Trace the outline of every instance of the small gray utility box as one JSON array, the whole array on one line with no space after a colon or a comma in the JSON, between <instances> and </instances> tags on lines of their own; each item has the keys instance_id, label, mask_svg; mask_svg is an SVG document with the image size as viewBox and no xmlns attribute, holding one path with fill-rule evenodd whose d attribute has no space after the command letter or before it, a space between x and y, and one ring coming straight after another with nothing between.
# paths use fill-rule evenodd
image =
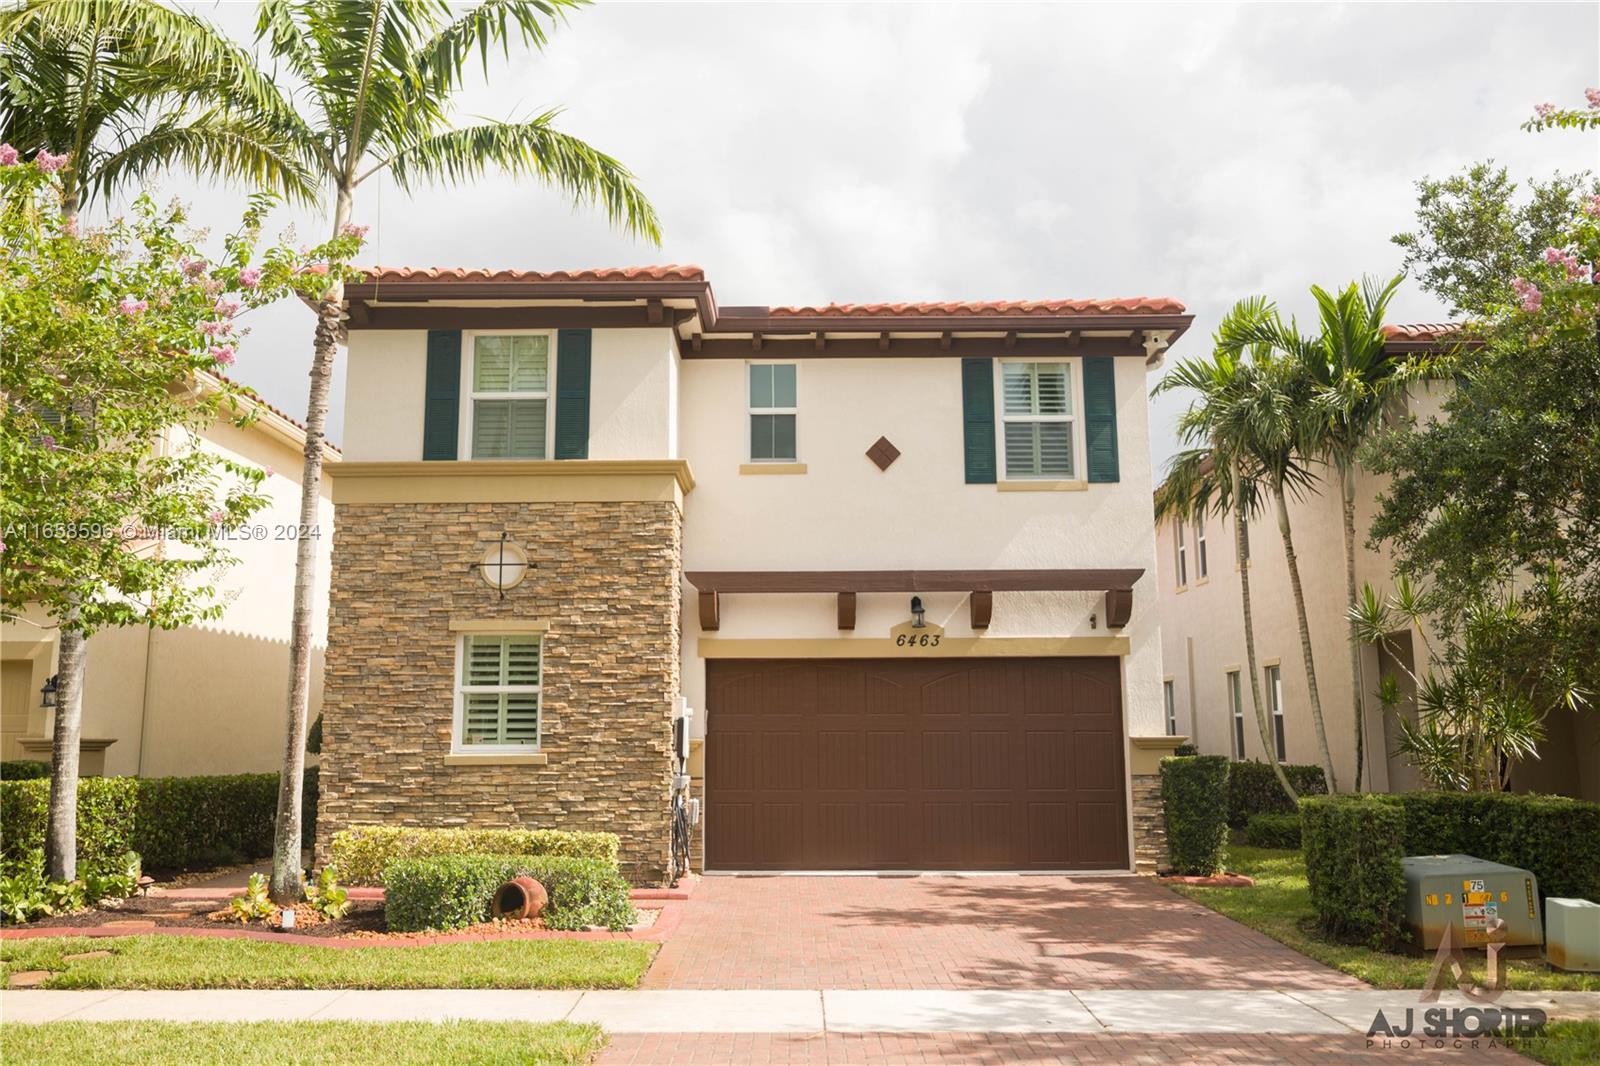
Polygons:
<instances>
[{"instance_id":1,"label":"small gray utility box","mask_svg":"<svg viewBox=\"0 0 1600 1066\"><path fill-rule=\"evenodd\" d=\"M1406 924L1419 945L1425 950L1437 949L1446 926L1452 929L1452 944L1457 947L1482 947L1492 942L1510 945L1541 945L1543 941L1537 880L1531 872L1467 855L1453 854L1407 857L1402 860L1406 890Z\"/></svg>"}]
</instances>

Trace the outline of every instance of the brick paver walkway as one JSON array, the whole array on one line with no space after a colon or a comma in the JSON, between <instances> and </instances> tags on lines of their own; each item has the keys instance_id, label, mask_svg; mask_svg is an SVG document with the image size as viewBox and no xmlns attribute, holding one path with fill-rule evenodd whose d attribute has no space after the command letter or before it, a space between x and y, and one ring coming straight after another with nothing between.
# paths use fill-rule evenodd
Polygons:
<instances>
[{"instance_id":1,"label":"brick paver walkway","mask_svg":"<svg viewBox=\"0 0 1600 1066\"><path fill-rule=\"evenodd\" d=\"M870 988L1275 989L1364 987L1360 982L1307 959L1263 935L1140 878L1013 877L707 877L687 904L681 925L664 946L642 984L648 988Z\"/></svg>"},{"instance_id":2,"label":"brick paver walkway","mask_svg":"<svg viewBox=\"0 0 1600 1066\"><path fill-rule=\"evenodd\" d=\"M788 1064L839 1064L885 1066L991 1066L1053 1063L1141 1066L1166 1066L1173 1063L1219 1066L1345 1066L1406 1062L1420 1056L1431 1064L1525 1064L1529 1061L1507 1050L1486 1048L1367 1049L1363 1037L1267 1036L1040 1034L1017 1035L986 1033L921 1035L828 1033L811 1035L783 1034L615 1034L599 1060L600 1066L706 1066Z\"/></svg>"}]
</instances>

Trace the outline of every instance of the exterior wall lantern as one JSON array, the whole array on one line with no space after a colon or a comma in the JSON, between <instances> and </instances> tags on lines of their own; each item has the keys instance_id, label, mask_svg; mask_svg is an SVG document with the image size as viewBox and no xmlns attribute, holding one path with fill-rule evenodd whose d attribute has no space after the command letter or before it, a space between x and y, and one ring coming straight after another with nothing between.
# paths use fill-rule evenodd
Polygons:
<instances>
[{"instance_id":1,"label":"exterior wall lantern","mask_svg":"<svg viewBox=\"0 0 1600 1066\"><path fill-rule=\"evenodd\" d=\"M498 591L500 598L504 599L507 591L520 583L532 566L524 549L518 544L510 539L508 533L502 532L499 541L487 550L480 561L469 565L468 569L478 571L479 575L488 586Z\"/></svg>"},{"instance_id":2,"label":"exterior wall lantern","mask_svg":"<svg viewBox=\"0 0 1600 1066\"><path fill-rule=\"evenodd\" d=\"M913 596L910 603L910 608L912 616L912 628L917 629L926 628L925 611L922 600L919 596Z\"/></svg>"},{"instance_id":3,"label":"exterior wall lantern","mask_svg":"<svg viewBox=\"0 0 1600 1066\"><path fill-rule=\"evenodd\" d=\"M41 707L47 709L55 708L58 702L59 678L58 674L49 677L41 689Z\"/></svg>"}]
</instances>

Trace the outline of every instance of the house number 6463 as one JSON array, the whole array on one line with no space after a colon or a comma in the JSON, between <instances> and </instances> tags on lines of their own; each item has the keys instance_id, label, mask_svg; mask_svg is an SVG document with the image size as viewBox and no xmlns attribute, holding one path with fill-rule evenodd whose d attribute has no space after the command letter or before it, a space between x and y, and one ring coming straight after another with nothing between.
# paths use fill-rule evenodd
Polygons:
<instances>
[{"instance_id":1,"label":"house number 6463","mask_svg":"<svg viewBox=\"0 0 1600 1066\"><path fill-rule=\"evenodd\" d=\"M939 647L941 640L941 634L911 634L901 633L896 636L895 641L896 647L911 648L928 648Z\"/></svg>"}]
</instances>

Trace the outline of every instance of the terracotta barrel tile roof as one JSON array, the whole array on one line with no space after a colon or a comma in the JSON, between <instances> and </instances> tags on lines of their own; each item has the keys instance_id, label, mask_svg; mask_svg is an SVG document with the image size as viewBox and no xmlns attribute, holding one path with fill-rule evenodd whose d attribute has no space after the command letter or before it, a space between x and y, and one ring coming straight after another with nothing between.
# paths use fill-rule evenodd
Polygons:
<instances>
[{"instance_id":1,"label":"terracotta barrel tile roof","mask_svg":"<svg viewBox=\"0 0 1600 1066\"><path fill-rule=\"evenodd\" d=\"M506 269L492 270L485 268L422 268L374 266L362 269L368 282L439 281L495 282L518 283L548 281L554 282L577 281L629 281L650 280L673 281L705 281L704 271L699 266L670 264L662 265L544 272Z\"/></svg>"},{"instance_id":2,"label":"terracotta barrel tile roof","mask_svg":"<svg viewBox=\"0 0 1600 1066\"><path fill-rule=\"evenodd\" d=\"M1382 330L1385 337L1398 340L1433 341L1457 334L1463 329L1461 323L1440 323L1395 324L1384 326Z\"/></svg>"},{"instance_id":3,"label":"terracotta barrel tile roof","mask_svg":"<svg viewBox=\"0 0 1600 1066\"><path fill-rule=\"evenodd\" d=\"M772 307L768 313L773 317L829 317L1008 316L1082 314L1179 314L1185 311L1183 303L1171 297L1134 297L1121 299L1026 301L883 303Z\"/></svg>"}]
</instances>

